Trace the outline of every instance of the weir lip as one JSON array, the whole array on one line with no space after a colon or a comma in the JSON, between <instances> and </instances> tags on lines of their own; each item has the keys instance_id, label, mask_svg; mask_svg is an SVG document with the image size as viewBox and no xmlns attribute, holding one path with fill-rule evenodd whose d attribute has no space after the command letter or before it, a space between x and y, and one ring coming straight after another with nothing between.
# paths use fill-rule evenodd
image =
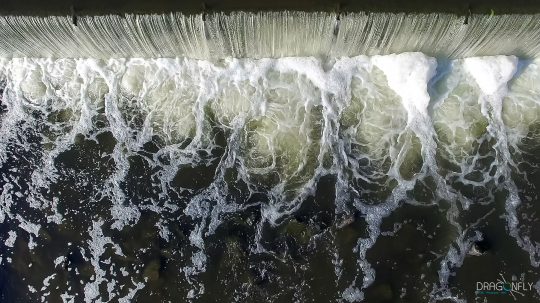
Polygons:
<instances>
[{"instance_id":1,"label":"weir lip","mask_svg":"<svg viewBox=\"0 0 540 303\"><path fill-rule=\"evenodd\" d=\"M73 11L80 16L119 14L145 14L179 12L184 13L201 13L205 11L223 12L242 11L281 11L286 10L309 11L342 12L386 12L427 13L450 13L464 16L471 13L486 14L516 14L527 14L540 12L540 2L533 0L516 0L512 1L498 0L452 0L434 1L418 0L412 1L386 0L382 1L372 0L297 0L293 1L287 0L261 1L237 0L185 0L181 1L169 0L148 1L144 0L118 0L114 1L100 0L51 0L47 1L35 0L20 1L16 0L1 0L0 5L0 15L45 16L60 16L71 15Z\"/></svg>"}]
</instances>

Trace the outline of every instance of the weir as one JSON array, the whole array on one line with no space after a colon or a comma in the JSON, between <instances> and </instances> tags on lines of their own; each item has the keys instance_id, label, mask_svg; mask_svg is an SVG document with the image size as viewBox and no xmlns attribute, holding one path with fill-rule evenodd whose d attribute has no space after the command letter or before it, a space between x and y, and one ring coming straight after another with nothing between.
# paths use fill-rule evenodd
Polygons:
<instances>
[{"instance_id":1,"label":"weir","mask_svg":"<svg viewBox=\"0 0 540 303\"><path fill-rule=\"evenodd\" d=\"M519 293L504 294L526 300L540 300L539 170L540 158L540 9L534 1L425 3L415 1L405 5L389 2L277 2L260 6L232 1L197 2L95 2L6 3L0 10L0 239L0 301L101 302L252 302L459 302L479 300L478 283L511 277L507 282L530 286Z\"/></svg>"},{"instance_id":2,"label":"weir","mask_svg":"<svg viewBox=\"0 0 540 303\"><path fill-rule=\"evenodd\" d=\"M390 54L396 52L419 51L434 57L455 58L488 55L514 55L531 58L537 56L540 51L540 27L537 14L473 14L465 16L445 13L379 13L367 12L351 13L286 11L282 12L242 12L185 14L181 13L80 16L74 21L72 16L0 16L0 55L7 57L30 57L81 58L168 57L185 57L209 60L227 57L244 58L257 58L293 56L340 57L345 56Z\"/></svg>"}]
</instances>

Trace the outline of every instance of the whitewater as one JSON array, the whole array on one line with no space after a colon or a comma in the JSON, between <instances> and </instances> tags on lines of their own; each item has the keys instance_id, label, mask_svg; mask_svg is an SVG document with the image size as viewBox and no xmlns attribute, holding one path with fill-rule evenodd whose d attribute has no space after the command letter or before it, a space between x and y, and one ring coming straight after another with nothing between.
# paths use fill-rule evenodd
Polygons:
<instances>
[{"instance_id":1,"label":"whitewater","mask_svg":"<svg viewBox=\"0 0 540 303\"><path fill-rule=\"evenodd\" d=\"M407 302L471 301L476 280L498 277L501 270L534 282L533 298L540 299L540 235L537 228L540 212L537 201L540 190L540 61L512 56L491 56L456 59L433 58L417 51L384 55L344 57L292 57L249 59L137 58L90 59L10 58L0 59L1 101L0 126L0 221L3 238L0 242L1 279L12 282L6 299L28 296L32 301L65 302L144 302L150 300L212 302L217 300L282 302L403 300ZM470 253L473 246L488 239L494 251L481 261ZM483 274L462 270L482 266ZM395 281L383 279L394 271Z\"/></svg>"}]
</instances>

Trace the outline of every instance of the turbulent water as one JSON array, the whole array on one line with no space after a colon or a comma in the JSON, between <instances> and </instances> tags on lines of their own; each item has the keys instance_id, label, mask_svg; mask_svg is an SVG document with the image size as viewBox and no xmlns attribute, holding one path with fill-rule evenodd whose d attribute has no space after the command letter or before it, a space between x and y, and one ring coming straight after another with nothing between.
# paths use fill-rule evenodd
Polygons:
<instances>
[{"instance_id":1,"label":"turbulent water","mask_svg":"<svg viewBox=\"0 0 540 303\"><path fill-rule=\"evenodd\" d=\"M0 295L4 302L180 302L184 301L205 302L412 302L445 301L533 302L540 300L540 247L538 194L540 190L540 62L508 56L478 57L455 60L437 60L419 52L393 55L319 60L311 57L201 61L193 59L5 59L1 61L2 89L0 126L0 221L1 237ZM522 281L531 288L516 293L491 295L477 293L477 282L501 280ZM473 252L479 242L487 249L483 255Z\"/></svg>"}]
</instances>

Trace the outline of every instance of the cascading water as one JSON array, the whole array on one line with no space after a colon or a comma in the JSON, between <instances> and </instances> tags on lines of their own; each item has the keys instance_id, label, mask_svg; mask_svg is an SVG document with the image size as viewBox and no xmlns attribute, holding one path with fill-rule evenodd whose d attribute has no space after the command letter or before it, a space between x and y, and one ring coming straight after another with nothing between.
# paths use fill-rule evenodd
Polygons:
<instances>
[{"instance_id":1,"label":"cascading water","mask_svg":"<svg viewBox=\"0 0 540 303\"><path fill-rule=\"evenodd\" d=\"M336 29L336 15L295 13L256 15L240 13L230 16L214 14L207 18L169 15L82 18L74 28L65 17L31 18L2 17L0 53L62 58L7 58L1 60L0 166L2 191L0 197L0 296L6 302L20 300L50 302L180 302L261 302L391 302L470 301L481 297L476 282L503 280L523 282L526 288L509 294L524 302L540 301L540 237L538 233L540 180L537 166L540 162L540 62L508 56L437 59L411 49L453 58L465 55L507 53L519 47L506 40L493 47L494 36L445 15L343 16ZM474 22L492 22L499 38L514 29L517 37L533 37L540 29L533 14L518 22L515 16L477 17ZM125 36L114 26L128 22L141 25ZM532 41L520 54L535 55L539 46ZM405 39L406 33L436 32L432 36ZM479 257L476 246L487 241L492 247ZM182 56L177 58L114 58L116 54L145 57ZM64 48L55 42L62 35L72 37ZM509 293L488 297L507 303ZM442 18L450 26L427 25ZM355 54L400 53L367 57ZM45 41L37 37L44 34L55 38Z\"/></svg>"},{"instance_id":2,"label":"cascading water","mask_svg":"<svg viewBox=\"0 0 540 303\"><path fill-rule=\"evenodd\" d=\"M122 14L95 16L78 16L75 25L72 16L0 16L0 38L3 42L0 46L0 55L24 57L87 57L104 59L130 57L187 57L207 60L226 57L273 58L288 56L334 57L364 55L378 55L414 51L419 51L429 55L450 58L460 58L468 56L509 54L531 57L540 55L540 25L538 21L539 14L517 15L481 15L473 14L467 17L452 14L358 13L296 12L245 12L192 14L188 15L178 13L145 15L135 14Z\"/></svg>"}]
</instances>

